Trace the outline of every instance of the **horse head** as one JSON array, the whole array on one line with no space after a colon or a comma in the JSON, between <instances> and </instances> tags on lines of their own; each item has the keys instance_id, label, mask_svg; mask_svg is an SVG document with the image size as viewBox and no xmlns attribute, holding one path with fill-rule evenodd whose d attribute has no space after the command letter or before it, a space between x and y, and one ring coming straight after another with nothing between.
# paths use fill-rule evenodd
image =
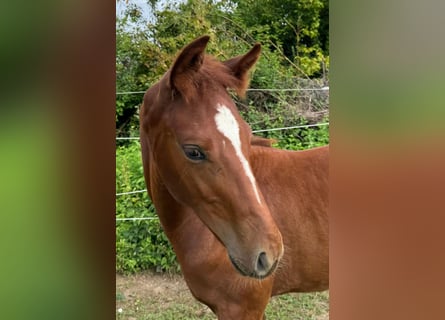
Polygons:
<instances>
[{"instance_id":1,"label":"horse head","mask_svg":"<svg viewBox=\"0 0 445 320\"><path fill-rule=\"evenodd\" d=\"M253 138L251 128L241 117L227 89L234 89L238 95L243 96L248 84L248 73L259 58L261 48L258 43L246 54L221 62L205 54L205 49L209 40L209 36L202 36L186 46L180 53L171 67L158 83L151 87L144 96L144 113L141 117L141 128L147 136L152 159L162 183L174 199L182 205L192 208L201 220L224 245L234 266L242 275L258 278L265 278L274 271L283 253L282 236L274 221L253 173L249 160L249 156Z\"/></svg>"}]
</instances>

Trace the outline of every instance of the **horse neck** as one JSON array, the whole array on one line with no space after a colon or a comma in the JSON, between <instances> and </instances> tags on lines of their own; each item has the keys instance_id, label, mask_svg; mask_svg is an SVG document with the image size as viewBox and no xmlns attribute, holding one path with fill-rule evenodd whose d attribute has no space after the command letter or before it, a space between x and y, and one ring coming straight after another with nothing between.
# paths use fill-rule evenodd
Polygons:
<instances>
[{"instance_id":1,"label":"horse neck","mask_svg":"<svg viewBox=\"0 0 445 320\"><path fill-rule=\"evenodd\" d=\"M312 181L313 177L326 180L328 176L329 166L329 147L327 146L297 151L291 151L259 146L253 146L251 150L250 163L253 171L260 185L265 178L270 183L278 181L272 178L276 176L276 172L284 172L283 170L288 172L289 177L299 177L298 180L307 180ZM294 180L288 179L292 182Z\"/></svg>"},{"instance_id":2,"label":"horse neck","mask_svg":"<svg viewBox=\"0 0 445 320\"><path fill-rule=\"evenodd\" d=\"M150 146L148 136L144 131L141 135L141 143L142 159L144 171L144 175L149 195L156 209L156 212L159 218L163 228L169 239L173 242L179 226L184 225L184 223L192 218L191 210L182 205L174 199L163 182L158 170L153 155L153 151Z\"/></svg>"},{"instance_id":3,"label":"horse neck","mask_svg":"<svg viewBox=\"0 0 445 320\"><path fill-rule=\"evenodd\" d=\"M176 201L162 181L157 178L153 179L151 184L152 192L152 200L154 204L163 229L174 249L179 262L184 273L187 267L186 264L198 262L196 259L187 258L188 254L190 257L190 248L200 248L204 242L208 248L217 241L208 228L200 220L192 208L186 206Z\"/></svg>"},{"instance_id":4,"label":"horse neck","mask_svg":"<svg viewBox=\"0 0 445 320\"><path fill-rule=\"evenodd\" d=\"M156 212L167 235L172 234L190 217L190 210L175 199L171 194L163 182L157 171L155 163L150 163L150 174L149 178L150 184L150 196L156 208Z\"/></svg>"}]
</instances>

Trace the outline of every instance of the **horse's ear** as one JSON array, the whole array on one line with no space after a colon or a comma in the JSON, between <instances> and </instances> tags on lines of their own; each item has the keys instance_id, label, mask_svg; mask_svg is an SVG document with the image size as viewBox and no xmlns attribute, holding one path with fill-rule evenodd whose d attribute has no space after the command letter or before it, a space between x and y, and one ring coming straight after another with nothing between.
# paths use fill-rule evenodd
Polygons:
<instances>
[{"instance_id":1,"label":"horse's ear","mask_svg":"<svg viewBox=\"0 0 445 320\"><path fill-rule=\"evenodd\" d=\"M210 37L206 35L196 39L185 47L184 47L179 55L176 59L171 70L169 81L170 86L172 89L176 89L181 92L186 90L192 79L194 74L199 71L199 70L202 65L205 53L205 49L210 38Z\"/></svg>"},{"instance_id":2,"label":"horse's ear","mask_svg":"<svg viewBox=\"0 0 445 320\"><path fill-rule=\"evenodd\" d=\"M224 62L225 65L230 68L234 76L240 79L241 87L236 89L243 95L245 90L248 85L248 72L255 64L259 58L261 51L261 45L257 42L251 50L244 55L237 56Z\"/></svg>"}]
</instances>

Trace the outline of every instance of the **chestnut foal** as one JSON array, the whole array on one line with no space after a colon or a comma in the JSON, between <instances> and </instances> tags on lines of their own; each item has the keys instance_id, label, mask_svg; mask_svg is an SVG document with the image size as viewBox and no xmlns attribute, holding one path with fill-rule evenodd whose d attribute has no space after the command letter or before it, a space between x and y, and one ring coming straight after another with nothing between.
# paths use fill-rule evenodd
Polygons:
<instances>
[{"instance_id":1,"label":"chestnut foal","mask_svg":"<svg viewBox=\"0 0 445 320\"><path fill-rule=\"evenodd\" d=\"M265 139L254 137L249 126L241 117L226 89L233 89L242 97L248 85L248 72L259 58L261 47L257 43L247 54L220 62L204 53L209 37L204 36L195 40L183 49L168 72L146 92L140 112L140 133L144 173L149 194L155 206L163 228L175 251L187 284L195 298L210 307L219 319L263 319L266 306L271 296L289 292L319 291L328 289L328 146L304 151L288 151L271 148Z\"/></svg>"}]
</instances>

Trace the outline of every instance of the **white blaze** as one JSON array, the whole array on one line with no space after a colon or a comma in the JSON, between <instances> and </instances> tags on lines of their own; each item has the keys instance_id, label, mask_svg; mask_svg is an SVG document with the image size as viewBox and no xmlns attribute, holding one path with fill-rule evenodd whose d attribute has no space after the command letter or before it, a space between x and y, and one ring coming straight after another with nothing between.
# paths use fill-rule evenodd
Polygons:
<instances>
[{"instance_id":1,"label":"white blaze","mask_svg":"<svg viewBox=\"0 0 445 320\"><path fill-rule=\"evenodd\" d=\"M242 153L239 129L239 125L230 109L223 105L218 103L217 108L217 112L215 116L215 120L218 131L222 133L232 144L239 159L246 175L249 179L253 187L254 192L259 203L261 203L254 176L250 167L250 166L243 153Z\"/></svg>"}]
</instances>

